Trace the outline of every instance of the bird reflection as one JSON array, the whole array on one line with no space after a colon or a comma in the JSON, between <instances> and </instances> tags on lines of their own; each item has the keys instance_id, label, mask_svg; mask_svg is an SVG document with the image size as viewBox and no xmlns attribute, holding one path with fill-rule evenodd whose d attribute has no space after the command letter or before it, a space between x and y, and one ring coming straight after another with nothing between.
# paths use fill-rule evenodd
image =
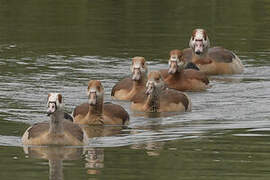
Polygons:
<instances>
[{"instance_id":1,"label":"bird reflection","mask_svg":"<svg viewBox=\"0 0 270 180\"><path fill-rule=\"evenodd\" d=\"M87 174L91 174L91 175L100 173L100 169L104 168L104 148L97 148L89 147L85 146L80 148L79 147L63 146L45 146L33 147L24 146L23 148L26 155L27 155L31 158L44 159L48 159L49 163L49 180L64 180L63 167L63 160L73 160L80 159L84 155L86 163L85 162L85 167L87 170ZM86 133L89 139L93 138L98 137L112 136L121 133L123 128L122 126L81 126Z\"/></svg>"},{"instance_id":2,"label":"bird reflection","mask_svg":"<svg viewBox=\"0 0 270 180\"><path fill-rule=\"evenodd\" d=\"M147 155L150 156L158 156L160 155L160 151L163 149L164 143L165 142L146 142L148 143L141 144L137 144L131 145L131 147L129 148L133 149L137 149L146 150Z\"/></svg>"},{"instance_id":3,"label":"bird reflection","mask_svg":"<svg viewBox=\"0 0 270 180\"><path fill-rule=\"evenodd\" d=\"M103 148L99 148L88 147L84 148L85 159L86 161L85 168L87 168L87 174L93 175L94 174L98 174L100 173L100 169L104 168L104 150ZM97 137L104 137L116 135L122 133L122 129L126 127L120 126L81 126L86 133L89 139Z\"/></svg>"},{"instance_id":4,"label":"bird reflection","mask_svg":"<svg viewBox=\"0 0 270 180\"><path fill-rule=\"evenodd\" d=\"M62 180L64 179L63 172L63 160L75 160L80 158L82 154L83 150L82 148L74 148L62 146L58 146L30 147L26 147L25 145L24 150L25 154L32 158L43 159L48 159L49 163L49 179L52 180Z\"/></svg>"},{"instance_id":5,"label":"bird reflection","mask_svg":"<svg viewBox=\"0 0 270 180\"><path fill-rule=\"evenodd\" d=\"M100 173L100 169L104 168L104 149L102 148L87 148L85 154L85 158L86 162L85 164L85 168L87 168L87 173L92 175L94 174L98 174Z\"/></svg>"},{"instance_id":6,"label":"bird reflection","mask_svg":"<svg viewBox=\"0 0 270 180\"><path fill-rule=\"evenodd\" d=\"M89 139L91 138L98 137L112 136L118 134L120 134L122 129L123 129L123 126L101 126L97 125L95 126L81 125L81 126L86 133Z\"/></svg>"},{"instance_id":7,"label":"bird reflection","mask_svg":"<svg viewBox=\"0 0 270 180\"><path fill-rule=\"evenodd\" d=\"M159 156L161 151L162 150L165 143L162 141L157 141L156 137L149 137L148 139L147 137L147 142L140 143L131 145L130 148L133 149L138 149L145 150L148 156ZM159 133L159 132L162 127L162 120L160 119L156 119L158 120L157 122L154 118L152 121L148 121L148 123L143 126L137 126L136 129L132 129L130 133L134 135L142 133L141 132L141 130L152 131L152 134ZM139 129L139 131L136 130Z\"/></svg>"},{"instance_id":8,"label":"bird reflection","mask_svg":"<svg viewBox=\"0 0 270 180\"><path fill-rule=\"evenodd\" d=\"M182 112L136 112L134 111L132 115L136 117L140 117L151 118L155 119L156 118L162 118L174 116L179 115L184 113Z\"/></svg>"}]
</instances>

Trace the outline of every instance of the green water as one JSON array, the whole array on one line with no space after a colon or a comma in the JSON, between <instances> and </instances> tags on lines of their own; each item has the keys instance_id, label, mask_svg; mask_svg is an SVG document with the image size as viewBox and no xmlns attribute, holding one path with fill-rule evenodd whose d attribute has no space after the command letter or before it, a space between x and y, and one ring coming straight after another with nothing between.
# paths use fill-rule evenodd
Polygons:
<instances>
[{"instance_id":1,"label":"green water","mask_svg":"<svg viewBox=\"0 0 270 180\"><path fill-rule=\"evenodd\" d=\"M0 0L0 179L67 179L87 179L91 180L108 179L211 179L238 180L269 179L270 175L270 145L268 141L270 134L270 69L270 2L266 0L222 0L196 1L173 0L167 1L155 0L110 0L90 1L60 0L28 1ZM204 93L188 93L193 103L193 112L163 117L138 116L131 111L128 102L114 101L114 103L121 104L130 114L131 119L128 128L104 128L90 130L93 136L86 147L79 148L63 147L23 149L20 138L29 125L46 120L46 97L49 92L59 92L63 94L66 112L71 113L75 106L86 101L86 84L91 79L100 79L105 87L105 100L111 102L110 92L113 85L121 79L129 75L130 58L134 56L145 56L150 71L167 67L168 51L177 48L182 49L187 47L192 30L199 27L206 29L209 35L212 46L222 46L234 51L242 60L246 71L240 75L212 77L211 82L212 87Z\"/></svg>"}]
</instances>

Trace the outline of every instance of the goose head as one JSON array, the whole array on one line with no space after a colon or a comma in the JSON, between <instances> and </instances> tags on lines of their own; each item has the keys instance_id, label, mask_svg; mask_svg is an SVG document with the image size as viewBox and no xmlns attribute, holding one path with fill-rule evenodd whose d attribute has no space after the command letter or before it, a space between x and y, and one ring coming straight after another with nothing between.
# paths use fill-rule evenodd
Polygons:
<instances>
[{"instance_id":1,"label":"goose head","mask_svg":"<svg viewBox=\"0 0 270 180\"><path fill-rule=\"evenodd\" d=\"M169 68L168 72L169 74L173 74L177 72L179 69L180 68L184 68L185 64L186 64L183 60L182 55L183 57L183 53L179 50L175 49L175 50L170 51L170 56L168 64L169 64Z\"/></svg>"},{"instance_id":2,"label":"goose head","mask_svg":"<svg viewBox=\"0 0 270 180\"><path fill-rule=\"evenodd\" d=\"M203 55L208 49L210 46L210 41L205 30L203 29L194 29L192 33L189 44L190 47L197 56Z\"/></svg>"},{"instance_id":3,"label":"goose head","mask_svg":"<svg viewBox=\"0 0 270 180\"><path fill-rule=\"evenodd\" d=\"M95 106L100 100L103 100L104 93L104 89L100 81L96 80L90 80L88 84L87 93L88 97L88 101L89 105Z\"/></svg>"},{"instance_id":4,"label":"goose head","mask_svg":"<svg viewBox=\"0 0 270 180\"><path fill-rule=\"evenodd\" d=\"M142 77L142 75L147 73L147 68L146 64L145 59L144 57L135 57L133 58L132 59L132 64L130 68L132 73L132 80L137 81L139 81Z\"/></svg>"},{"instance_id":5,"label":"goose head","mask_svg":"<svg viewBox=\"0 0 270 180\"><path fill-rule=\"evenodd\" d=\"M148 76L148 80L146 86L146 92L144 92L148 95L151 95L162 90L165 86L163 79L160 72L158 71L154 71L150 72Z\"/></svg>"},{"instance_id":6,"label":"goose head","mask_svg":"<svg viewBox=\"0 0 270 180\"><path fill-rule=\"evenodd\" d=\"M63 109L64 106L62 100L62 95L58 93L50 93L48 94L47 105L48 109L47 111L47 115L49 116L57 112L58 111L64 110Z\"/></svg>"}]
</instances>

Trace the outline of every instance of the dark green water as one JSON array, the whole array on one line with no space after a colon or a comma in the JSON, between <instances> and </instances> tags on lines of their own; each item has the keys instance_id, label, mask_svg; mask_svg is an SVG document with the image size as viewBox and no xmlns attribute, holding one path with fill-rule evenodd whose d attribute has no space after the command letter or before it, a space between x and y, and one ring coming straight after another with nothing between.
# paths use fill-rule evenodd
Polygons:
<instances>
[{"instance_id":1,"label":"dark green water","mask_svg":"<svg viewBox=\"0 0 270 180\"><path fill-rule=\"evenodd\" d=\"M152 0L87 1L63 0L26 1L0 0L0 179L26 179L89 179L93 180L106 179L213 179L236 180L270 179L270 145L269 141L270 131L270 40L270 2L266 0L222 0L196 1L172 0L168 1ZM114 102L124 106L131 116L130 126L125 129L90 129L93 136L88 145L82 148L60 147L56 148L36 148L28 149L28 155L23 149L20 138L27 127L31 124L46 120L46 97L49 92L59 92L63 94L66 110L70 113L76 105L86 101L86 85L90 79L100 79L105 87L105 100L111 102L110 93L113 84L129 74L130 59L134 56L143 56L147 59L149 71L167 67L168 51L177 48L187 48L191 31L199 27L207 29L212 46L223 46L234 51L242 60L245 66L245 74L238 75L213 77L211 82L212 86L208 91L200 93L189 93L193 104L193 112L164 117L150 117L138 116L130 111L128 102Z\"/></svg>"}]
</instances>

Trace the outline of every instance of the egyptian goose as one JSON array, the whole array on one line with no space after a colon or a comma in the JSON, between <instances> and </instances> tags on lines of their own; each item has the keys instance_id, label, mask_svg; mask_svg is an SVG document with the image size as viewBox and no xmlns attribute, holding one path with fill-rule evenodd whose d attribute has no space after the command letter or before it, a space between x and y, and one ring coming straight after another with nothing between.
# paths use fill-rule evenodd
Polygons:
<instances>
[{"instance_id":1,"label":"egyptian goose","mask_svg":"<svg viewBox=\"0 0 270 180\"><path fill-rule=\"evenodd\" d=\"M74 122L79 124L98 125L125 125L127 124L129 120L129 116L127 112L124 108L119 105L114 104L110 103L103 103L104 95L104 89L100 81L96 80L90 80L88 84L88 88L87 92L88 96L88 103L85 103L80 105L75 108L73 112L73 116Z\"/></svg>"},{"instance_id":2,"label":"egyptian goose","mask_svg":"<svg viewBox=\"0 0 270 180\"><path fill-rule=\"evenodd\" d=\"M208 75L233 74L238 74L243 72L244 71L244 67L241 61L237 55L230 51L221 47L216 47L210 48L210 41L205 30L203 29L195 29L192 33L189 44L190 48L184 49L183 52L183 56L185 61L190 61L194 63L199 67L200 71L204 72Z\"/></svg>"},{"instance_id":3,"label":"egyptian goose","mask_svg":"<svg viewBox=\"0 0 270 180\"><path fill-rule=\"evenodd\" d=\"M160 72L158 71L154 71L150 73L149 72L145 95L140 94L135 96L131 99L132 103L131 104L131 109L135 111L150 112L180 112L191 111L191 103L190 99L186 94L176 90L166 88L164 83Z\"/></svg>"},{"instance_id":4,"label":"egyptian goose","mask_svg":"<svg viewBox=\"0 0 270 180\"><path fill-rule=\"evenodd\" d=\"M171 51L170 52L169 65L169 69L165 70L160 70L161 73L164 80L164 81L169 88L175 89L181 91L199 91L204 90L210 86L208 86L209 82L209 81L205 73L199 71L194 69L185 69L185 64L187 64L187 62L183 61L182 58L183 55L181 51L176 49Z\"/></svg>"},{"instance_id":5,"label":"egyptian goose","mask_svg":"<svg viewBox=\"0 0 270 180\"><path fill-rule=\"evenodd\" d=\"M48 98L47 104L48 108L47 114L51 117L49 122L45 122L37 123L28 128L25 132L22 138L23 145L82 145L86 142L87 138L84 132L80 127L80 126L69 121L64 119L64 115L63 108L64 106L62 100L62 95L57 93L49 93Z\"/></svg>"},{"instance_id":6,"label":"egyptian goose","mask_svg":"<svg viewBox=\"0 0 270 180\"><path fill-rule=\"evenodd\" d=\"M130 68L132 73L132 78L128 77L120 81L112 88L111 95L114 98L120 100L129 100L135 95L139 93L144 92L145 85L147 80L147 68L146 64L145 59L144 57L136 57L132 58L132 64Z\"/></svg>"}]
</instances>

